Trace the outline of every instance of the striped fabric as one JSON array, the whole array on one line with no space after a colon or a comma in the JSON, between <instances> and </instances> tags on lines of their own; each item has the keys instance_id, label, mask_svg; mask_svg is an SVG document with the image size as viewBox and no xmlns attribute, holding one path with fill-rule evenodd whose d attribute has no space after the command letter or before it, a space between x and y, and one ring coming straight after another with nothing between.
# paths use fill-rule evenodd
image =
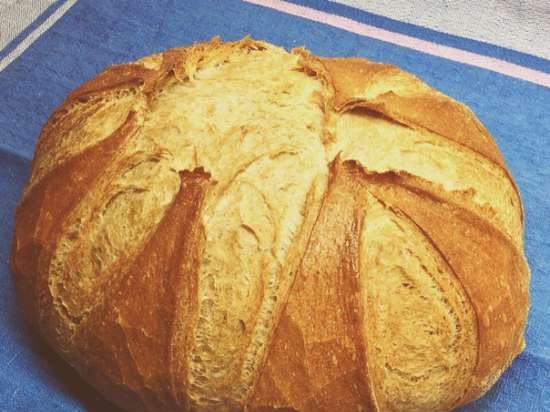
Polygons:
<instances>
[{"instance_id":1,"label":"striped fabric","mask_svg":"<svg viewBox=\"0 0 550 412\"><path fill-rule=\"evenodd\" d=\"M550 36L550 27L548 23L550 8L544 1L534 0L511 1L507 0L486 0L482 2L466 1L453 1L425 0L421 2L405 0L392 0L391 3L383 0L330 0L337 3L353 6L357 8L401 21L422 26L443 32L481 41L549 59L550 53L548 46L548 40Z\"/></svg>"},{"instance_id":2,"label":"striped fabric","mask_svg":"<svg viewBox=\"0 0 550 412\"><path fill-rule=\"evenodd\" d=\"M280 0L244 0L250 3L267 7L286 13L319 22L370 38L379 40L420 52L493 71L548 87L550 87L550 74L514 62L458 47L453 47L442 43L405 34L395 30L388 30L372 24L368 24L366 18L355 20L351 18L355 12L330 13L313 7ZM312 2L301 2L307 4Z\"/></svg>"},{"instance_id":3,"label":"striped fabric","mask_svg":"<svg viewBox=\"0 0 550 412\"><path fill-rule=\"evenodd\" d=\"M494 136L520 188L525 207L526 252L532 272L532 301L527 333L527 349L486 396L462 411L550 411L550 163L550 3L539 0L470 2L427 1L289 0L0 0L0 411L66 411L111 410L103 400L87 386L28 330L17 307L7 264L13 223L13 211L28 171L37 136L41 126L70 90L109 64L126 61L173 46L205 40L217 34L224 39L236 39L248 34L289 48L304 45L316 54L345 56L357 55L398 65L416 74L435 87L470 106Z\"/></svg>"}]
</instances>

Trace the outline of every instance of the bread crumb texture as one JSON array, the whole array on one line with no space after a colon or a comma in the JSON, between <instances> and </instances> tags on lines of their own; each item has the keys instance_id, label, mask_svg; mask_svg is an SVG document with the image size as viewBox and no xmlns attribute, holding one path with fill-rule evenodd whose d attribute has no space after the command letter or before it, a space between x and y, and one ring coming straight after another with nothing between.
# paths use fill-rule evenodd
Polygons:
<instances>
[{"instance_id":1,"label":"bread crumb texture","mask_svg":"<svg viewBox=\"0 0 550 412\"><path fill-rule=\"evenodd\" d=\"M320 58L303 49L287 50L248 38L233 42L214 40L149 56L132 63L111 67L73 91L44 127L38 141L30 177L16 213L11 263L18 295L31 322L57 351L110 400L130 411L448 411L483 395L524 347L523 335L528 305L528 270L523 253L523 215L517 189L491 136L469 109L395 67L356 58L342 59Z\"/></svg>"}]
</instances>

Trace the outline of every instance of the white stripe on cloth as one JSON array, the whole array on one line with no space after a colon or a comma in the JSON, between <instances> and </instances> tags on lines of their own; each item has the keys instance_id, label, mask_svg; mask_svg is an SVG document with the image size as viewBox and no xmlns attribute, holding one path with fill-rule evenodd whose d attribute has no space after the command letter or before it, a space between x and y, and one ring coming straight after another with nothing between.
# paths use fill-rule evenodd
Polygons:
<instances>
[{"instance_id":1,"label":"white stripe on cloth","mask_svg":"<svg viewBox=\"0 0 550 412\"><path fill-rule=\"evenodd\" d=\"M5 47L43 12L57 0L0 0L0 50L4 49Z\"/></svg>"},{"instance_id":2,"label":"white stripe on cloth","mask_svg":"<svg viewBox=\"0 0 550 412\"><path fill-rule=\"evenodd\" d=\"M282 0L242 0L246 2L269 8L342 29L357 34L404 47L424 53L472 66L486 69L512 77L524 80L550 88L550 73L540 71L488 56L452 47L447 46L365 24L342 16L329 13Z\"/></svg>"},{"instance_id":3,"label":"white stripe on cloth","mask_svg":"<svg viewBox=\"0 0 550 412\"><path fill-rule=\"evenodd\" d=\"M407 0L330 0L333 2L347 5L379 15L446 33L493 44L511 49L545 58L550 60L550 1L544 0L524 0L520 1L500 0L469 1L463 0L450 1L432 0L415 1Z\"/></svg>"},{"instance_id":4,"label":"white stripe on cloth","mask_svg":"<svg viewBox=\"0 0 550 412\"><path fill-rule=\"evenodd\" d=\"M54 12L39 26L35 29L5 57L0 62L0 72L6 68L13 61L18 57L37 39L47 30L54 25L54 23L74 5L78 0L68 0Z\"/></svg>"}]
</instances>

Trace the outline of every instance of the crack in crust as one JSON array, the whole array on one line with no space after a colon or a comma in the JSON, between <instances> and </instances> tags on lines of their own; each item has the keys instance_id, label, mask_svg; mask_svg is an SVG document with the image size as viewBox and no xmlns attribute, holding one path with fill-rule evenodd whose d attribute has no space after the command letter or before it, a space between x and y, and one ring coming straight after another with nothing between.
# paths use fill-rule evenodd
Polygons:
<instances>
[{"instance_id":1,"label":"crack in crust","mask_svg":"<svg viewBox=\"0 0 550 412\"><path fill-rule=\"evenodd\" d=\"M30 176L17 212L11 259L18 294L32 322L59 352L110 399L130 410L368 410L448 410L483 394L521 350L528 298L528 270L522 253L523 215L518 191L493 139L469 109L395 67L359 59L317 58L304 49L285 50L248 38L226 44L215 38L207 42L152 55L132 63L113 66L73 91L41 131Z\"/></svg>"}]
</instances>

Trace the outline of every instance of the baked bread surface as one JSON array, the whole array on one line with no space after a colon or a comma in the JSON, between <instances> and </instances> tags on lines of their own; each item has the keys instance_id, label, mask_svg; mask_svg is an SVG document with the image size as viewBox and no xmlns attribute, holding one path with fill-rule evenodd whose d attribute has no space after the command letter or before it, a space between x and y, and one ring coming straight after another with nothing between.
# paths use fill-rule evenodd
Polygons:
<instances>
[{"instance_id":1,"label":"baked bread surface","mask_svg":"<svg viewBox=\"0 0 550 412\"><path fill-rule=\"evenodd\" d=\"M528 270L523 253L523 215L517 189L493 139L469 109L394 66L353 58L320 58L301 48L288 52L267 43L246 38L236 42L213 41L167 51L131 63L111 67L72 92L43 128L36 148L31 174L17 210L11 264L18 296L30 320L48 342L95 387L116 404L131 411L243 410L258 411L447 411L485 394L524 346L523 336L528 304Z\"/></svg>"}]
</instances>

